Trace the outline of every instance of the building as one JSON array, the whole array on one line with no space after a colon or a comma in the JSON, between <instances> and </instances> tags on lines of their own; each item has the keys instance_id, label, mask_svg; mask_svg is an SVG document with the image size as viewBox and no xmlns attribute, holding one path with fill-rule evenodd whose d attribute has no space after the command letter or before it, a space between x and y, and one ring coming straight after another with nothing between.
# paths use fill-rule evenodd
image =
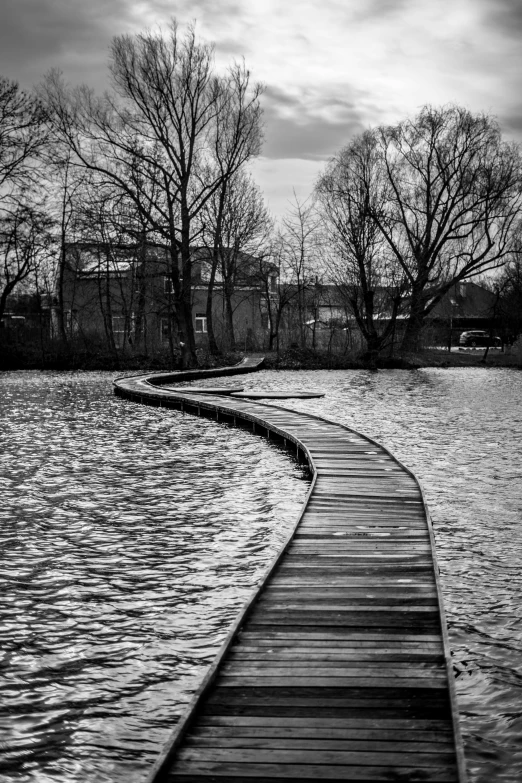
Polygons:
<instances>
[{"instance_id":1,"label":"building","mask_svg":"<svg viewBox=\"0 0 522 783\"><path fill-rule=\"evenodd\" d=\"M87 343L103 342L114 350L138 349L142 352L176 351L178 343L175 331L173 283L169 270L169 259L164 248L156 245L107 247L99 244L76 243L68 246L61 281L57 281L53 324L55 334L59 334L60 300L58 285L62 286L63 320L67 336L80 338ZM262 348L266 329L266 291L277 292L277 273L275 269L262 270L259 260L237 251L232 262L227 264L225 277L220 269L216 275L212 297L212 315L214 334L220 347L230 347L224 344L229 337L227 309L231 315L236 346L248 349ZM204 248L194 248L191 286L191 304L194 332L198 348L208 344L207 302L210 280L210 251Z\"/></svg>"},{"instance_id":2,"label":"building","mask_svg":"<svg viewBox=\"0 0 522 783\"><path fill-rule=\"evenodd\" d=\"M498 308L499 302L497 294L472 281L465 281L454 284L427 316L424 331L424 344L446 346L457 343L461 332L473 329L491 330L500 336L502 325ZM354 318L347 294L336 285L318 283L306 289L306 344L316 347L347 350L363 348L364 342ZM380 331L390 318L389 291L381 288L375 292L376 322ZM408 301L406 297L397 317L396 328L392 337L395 344L400 343L408 313Z\"/></svg>"},{"instance_id":3,"label":"building","mask_svg":"<svg viewBox=\"0 0 522 783\"><path fill-rule=\"evenodd\" d=\"M472 329L493 330L499 327L498 300L497 294L472 281L464 281L455 284L434 308L429 317L432 322L437 322L451 327L452 331L459 332Z\"/></svg>"}]
</instances>

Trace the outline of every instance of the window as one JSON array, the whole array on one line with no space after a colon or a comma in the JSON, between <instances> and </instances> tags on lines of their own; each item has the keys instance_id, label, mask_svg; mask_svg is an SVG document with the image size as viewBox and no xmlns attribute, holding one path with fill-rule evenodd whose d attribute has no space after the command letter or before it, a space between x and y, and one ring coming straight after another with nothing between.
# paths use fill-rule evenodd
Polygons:
<instances>
[{"instance_id":1,"label":"window","mask_svg":"<svg viewBox=\"0 0 522 783\"><path fill-rule=\"evenodd\" d=\"M275 275L271 275L270 278L270 293L274 294L277 293L277 276Z\"/></svg>"},{"instance_id":2,"label":"window","mask_svg":"<svg viewBox=\"0 0 522 783\"><path fill-rule=\"evenodd\" d=\"M172 278L169 276L164 276L163 280L164 282L164 293L166 294L170 294L174 293L174 290Z\"/></svg>"},{"instance_id":3,"label":"window","mask_svg":"<svg viewBox=\"0 0 522 783\"><path fill-rule=\"evenodd\" d=\"M125 318L122 316L112 316L112 328L115 344L118 347L123 347L125 339Z\"/></svg>"},{"instance_id":4,"label":"window","mask_svg":"<svg viewBox=\"0 0 522 783\"><path fill-rule=\"evenodd\" d=\"M160 323L160 342L163 344L169 344L170 327L169 318L161 318Z\"/></svg>"},{"instance_id":5,"label":"window","mask_svg":"<svg viewBox=\"0 0 522 783\"><path fill-rule=\"evenodd\" d=\"M205 314L201 313L196 313L195 322L195 333L207 333L207 318Z\"/></svg>"},{"instance_id":6,"label":"window","mask_svg":"<svg viewBox=\"0 0 522 783\"><path fill-rule=\"evenodd\" d=\"M64 326L66 330L70 334L76 334L78 331L78 327L77 310L64 310Z\"/></svg>"}]
</instances>

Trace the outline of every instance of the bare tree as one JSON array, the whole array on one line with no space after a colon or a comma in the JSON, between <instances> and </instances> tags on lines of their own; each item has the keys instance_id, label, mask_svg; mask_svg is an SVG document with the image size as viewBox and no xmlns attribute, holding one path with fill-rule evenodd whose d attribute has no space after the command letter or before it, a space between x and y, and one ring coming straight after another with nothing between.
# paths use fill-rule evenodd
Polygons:
<instances>
[{"instance_id":1,"label":"bare tree","mask_svg":"<svg viewBox=\"0 0 522 783\"><path fill-rule=\"evenodd\" d=\"M313 288L318 279L319 274L320 248L320 218L312 200L300 201L294 191L294 202L291 203L288 214L283 218L280 234L280 245L279 254L281 261L281 276L295 287L295 295L292 299L296 312L300 347L305 347L307 331L305 322L308 308L308 294Z\"/></svg>"},{"instance_id":2,"label":"bare tree","mask_svg":"<svg viewBox=\"0 0 522 783\"><path fill-rule=\"evenodd\" d=\"M504 335L507 340L508 344L512 344L522 333L522 254L506 265L500 276L493 284L499 295L499 317L502 324Z\"/></svg>"},{"instance_id":3,"label":"bare tree","mask_svg":"<svg viewBox=\"0 0 522 783\"><path fill-rule=\"evenodd\" d=\"M39 184L40 173L38 159L47 141L48 133L45 113L39 101L34 97L20 89L16 82L0 77L0 317L5 310L7 298L22 281L27 281L42 260L42 254L49 241L49 222Z\"/></svg>"},{"instance_id":4,"label":"bare tree","mask_svg":"<svg viewBox=\"0 0 522 783\"><path fill-rule=\"evenodd\" d=\"M268 330L268 350L281 349L281 334L285 319L291 312L296 302L298 289L288 273L286 267L285 243L279 231L272 239L265 253L259 255L257 259L257 279L261 294L260 302L262 321L266 318Z\"/></svg>"},{"instance_id":5,"label":"bare tree","mask_svg":"<svg viewBox=\"0 0 522 783\"><path fill-rule=\"evenodd\" d=\"M426 106L414 120L408 120L396 126L378 128L375 134L383 169L390 190L386 206L372 209L372 215L394 259L403 271L409 285L409 313L401 349L408 352L417 349L425 318L455 282L485 273L507 262L516 251L516 237L519 232L522 204L521 156L519 146L502 142L498 124L488 115L474 115L459 106L436 108Z\"/></svg>"},{"instance_id":6,"label":"bare tree","mask_svg":"<svg viewBox=\"0 0 522 783\"><path fill-rule=\"evenodd\" d=\"M238 284L250 282L257 274L257 260L267 254L272 228L272 220L268 212L259 189L248 175L239 170L233 177L223 181L221 186L207 203L202 215L205 225L205 234L210 256L207 304L207 325L211 350L217 346L213 328L213 312L215 285L219 280L219 291L223 302L224 346L229 350L235 350L234 312L239 302L234 303L234 294L237 300ZM245 295L251 295L248 290Z\"/></svg>"},{"instance_id":7,"label":"bare tree","mask_svg":"<svg viewBox=\"0 0 522 783\"><path fill-rule=\"evenodd\" d=\"M384 208L389 196L387 184L380 168L375 137L370 131L355 139L332 159L317 183L316 190L324 223L328 249L326 263L329 274L350 310L366 343L368 353L375 358L394 333L396 319L401 307L406 289L404 272L398 264L391 263L383 234L373 216L377 212L384 224Z\"/></svg>"},{"instance_id":8,"label":"bare tree","mask_svg":"<svg viewBox=\"0 0 522 783\"><path fill-rule=\"evenodd\" d=\"M247 160L259 152L261 142L259 97L263 88L250 84L250 75L244 65L233 65L224 77L213 72L213 46L197 42L193 27L182 37L174 21L167 34L148 32L133 36L122 36L112 39L110 68L116 92L99 99L85 86L70 92L56 72L49 75L42 90L56 133L69 144L77 163L109 178L134 201L144 220L162 239L170 258L170 273L174 289L174 312L183 366L197 365L191 307L192 263L191 247L199 235L198 215L225 178L232 176Z\"/></svg>"},{"instance_id":9,"label":"bare tree","mask_svg":"<svg viewBox=\"0 0 522 783\"><path fill-rule=\"evenodd\" d=\"M20 89L16 82L0 77L0 204L11 198L22 188L26 188L38 180L38 173L35 163L47 141L48 135L45 113L40 102L34 97Z\"/></svg>"},{"instance_id":10,"label":"bare tree","mask_svg":"<svg viewBox=\"0 0 522 783\"><path fill-rule=\"evenodd\" d=\"M417 117L394 126L377 128L354 140L333 160L318 186L329 222L337 242L340 259L350 258L366 316L360 319L361 328L374 344L373 329L368 327L375 281L368 278L368 272L377 270L391 290L397 307L405 289L408 314L401 349L407 352L418 349L420 334L427 316L454 284L497 268L519 254L522 210L522 162L519 145L503 142L497 122L487 115L474 115L459 106L436 108L426 106ZM354 312L362 310L354 300ZM393 318L393 303L388 309Z\"/></svg>"},{"instance_id":11,"label":"bare tree","mask_svg":"<svg viewBox=\"0 0 522 783\"><path fill-rule=\"evenodd\" d=\"M4 314L8 298L21 283L32 280L39 267L48 259L53 247L52 222L47 213L42 209L21 201L13 203L8 211L4 208L0 217L0 319Z\"/></svg>"},{"instance_id":12,"label":"bare tree","mask_svg":"<svg viewBox=\"0 0 522 783\"><path fill-rule=\"evenodd\" d=\"M54 300L53 328L63 342L67 342L69 336L66 327L64 299L64 279L68 244L73 241L75 228L79 218L85 193L86 181L81 171L71 165L70 152L68 148L55 143L51 143L44 156L49 191L53 194L51 210L59 233L59 248L55 259L56 263L51 276L53 280L52 290L48 293Z\"/></svg>"}]
</instances>

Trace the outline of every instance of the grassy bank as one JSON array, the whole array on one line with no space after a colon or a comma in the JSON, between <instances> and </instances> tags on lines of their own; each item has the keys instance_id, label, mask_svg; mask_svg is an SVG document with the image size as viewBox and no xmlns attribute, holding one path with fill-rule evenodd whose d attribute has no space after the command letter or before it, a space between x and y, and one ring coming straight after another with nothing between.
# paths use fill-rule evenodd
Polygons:
<instances>
[{"instance_id":1,"label":"grassy bank","mask_svg":"<svg viewBox=\"0 0 522 783\"><path fill-rule=\"evenodd\" d=\"M168 351L163 352L142 354L138 353L113 353L103 347L75 345L50 344L44 345L40 344L17 346L0 344L0 371L19 370L96 371L100 370L129 372L175 370L182 368L178 358L173 358ZM199 366L204 369L235 364L241 360L242 353L228 353L218 357L213 357L206 351L198 350Z\"/></svg>"},{"instance_id":2,"label":"grassy bank","mask_svg":"<svg viewBox=\"0 0 522 783\"><path fill-rule=\"evenodd\" d=\"M503 352L491 348L486 358L484 349L447 352L439 349L427 349L417 354L376 358L354 354L336 354L308 349L289 349L281 352L256 352L260 356L265 356L265 367L269 369L293 370L350 369L412 369L426 367L460 367L481 366L522 368L522 351L513 349ZM172 370L181 369L180 363L167 352L154 354L124 353L116 355L103 348L52 344L46 346L36 345L12 346L0 345L0 370L97 370L131 372ZM199 365L202 369L233 365L241 360L243 353L228 353L218 357L211 356L208 352L200 349L198 353Z\"/></svg>"},{"instance_id":3,"label":"grassy bank","mask_svg":"<svg viewBox=\"0 0 522 783\"><path fill-rule=\"evenodd\" d=\"M265 366L270 369L293 370L304 369L308 370L329 369L415 369L425 367L469 367L473 366L510 367L522 368L522 355L519 351L503 352L490 348L486 358L484 349L447 352L439 349L428 349L415 354L387 357L379 357L374 360L366 356L328 354L327 352L313 351L309 349L292 349L278 353L265 353Z\"/></svg>"}]
</instances>

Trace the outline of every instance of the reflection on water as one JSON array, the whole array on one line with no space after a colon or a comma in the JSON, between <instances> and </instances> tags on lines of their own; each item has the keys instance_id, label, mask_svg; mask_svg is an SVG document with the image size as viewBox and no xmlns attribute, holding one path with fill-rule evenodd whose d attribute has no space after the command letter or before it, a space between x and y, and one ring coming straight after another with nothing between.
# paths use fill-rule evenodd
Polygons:
<instances>
[{"instance_id":1,"label":"reflection on water","mask_svg":"<svg viewBox=\"0 0 522 783\"><path fill-rule=\"evenodd\" d=\"M0 540L4 555L0 604L2 616L1 725L5 755L3 780L50 782L138 781L169 732L169 720L187 702L247 594L276 549L307 490L298 468L283 454L245 432L170 411L136 405L112 397L108 374L60 374L12 373L2 376L2 497ZM511 370L468 369L403 371L262 372L240 379L245 386L270 389L323 388L327 393L324 399L280 403L345 423L377 439L416 472L425 487L435 529L468 763L473 783L522 780L522 579L521 468L522 374Z\"/></svg>"},{"instance_id":2,"label":"reflection on water","mask_svg":"<svg viewBox=\"0 0 522 783\"><path fill-rule=\"evenodd\" d=\"M251 434L175 412L142 406L113 397L110 373L12 373L1 375L0 540L2 559L0 574L0 730L2 754L1 781L71 782L138 781L153 762L172 727L173 720L191 696L241 605L280 545L307 492L302 470L289 457Z\"/></svg>"},{"instance_id":3,"label":"reflection on water","mask_svg":"<svg viewBox=\"0 0 522 783\"><path fill-rule=\"evenodd\" d=\"M513 370L472 368L468 369L424 369L416 371L394 371L262 372L245 379L245 387L275 389L323 389L327 396L316 400L285 400L283 406L314 413L356 428L389 448L405 465L414 470L424 486L433 521L456 675L458 698L470 778L475 783L522 780L522 467L522 373Z\"/></svg>"}]
</instances>

